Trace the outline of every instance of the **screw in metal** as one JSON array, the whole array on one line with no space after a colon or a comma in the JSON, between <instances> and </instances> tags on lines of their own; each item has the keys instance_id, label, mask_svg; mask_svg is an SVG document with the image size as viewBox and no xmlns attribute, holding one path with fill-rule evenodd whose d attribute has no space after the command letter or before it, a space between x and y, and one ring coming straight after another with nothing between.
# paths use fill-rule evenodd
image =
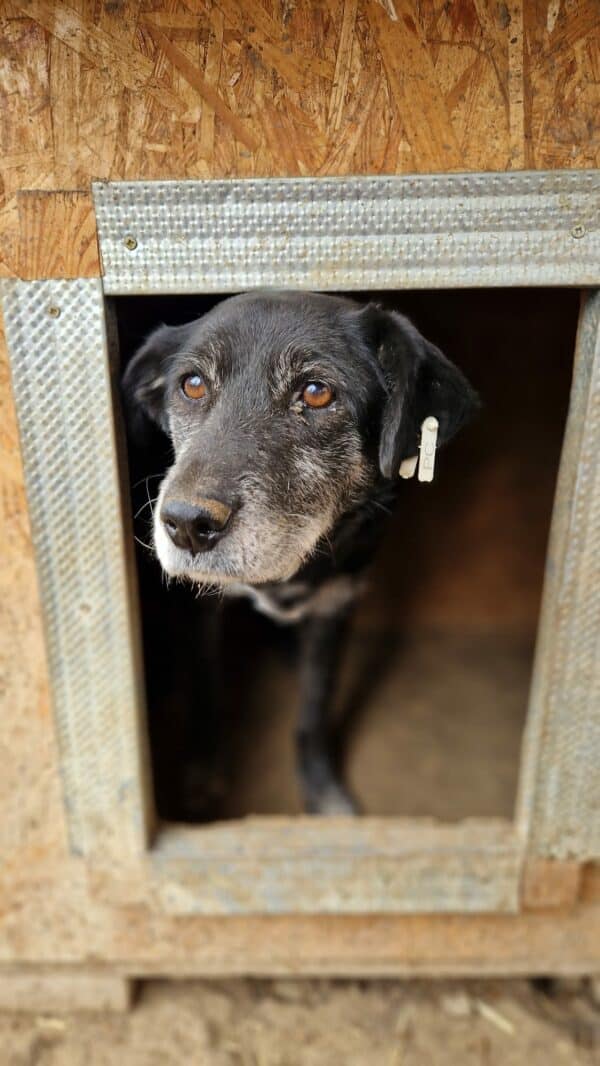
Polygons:
<instances>
[{"instance_id":1,"label":"screw in metal","mask_svg":"<svg viewBox=\"0 0 600 1066\"><path fill-rule=\"evenodd\" d=\"M586 231L584 224L577 224L572 227L571 232L572 237L577 239L581 238L585 235Z\"/></svg>"},{"instance_id":2,"label":"screw in metal","mask_svg":"<svg viewBox=\"0 0 600 1066\"><path fill-rule=\"evenodd\" d=\"M130 235L125 238L124 243L126 248L131 251L135 250L137 247L137 241L135 237Z\"/></svg>"},{"instance_id":3,"label":"screw in metal","mask_svg":"<svg viewBox=\"0 0 600 1066\"><path fill-rule=\"evenodd\" d=\"M61 308L54 304L52 304L48 307L47 312L50 317L55 318L55 319L59 317L61 313Z\"/></svg>"}]
</instances>

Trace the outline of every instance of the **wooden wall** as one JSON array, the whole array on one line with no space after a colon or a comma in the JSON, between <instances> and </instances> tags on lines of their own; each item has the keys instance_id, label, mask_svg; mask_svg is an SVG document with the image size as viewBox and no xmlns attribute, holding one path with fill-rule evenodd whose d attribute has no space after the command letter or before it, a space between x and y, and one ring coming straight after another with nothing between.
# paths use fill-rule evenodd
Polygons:
<instances>
[{"instance_id":1,"label":"wooden wall","mask_svg":"<svg viewBox=\"0 0 600 1066\"><path fill-rule=\"evenodd\" d=\"M100 272L89 186L92 179L191 178L580 167L597 165L600 152L600 6L593 0L311 0L1 0L0 13L0 275L27 278L93 276ZM35 716L47 713L48 699L34 567L7 360L0 331L0 647L3 669L1 697L20 736L30 721L31 743L40 745Z\"/></svg>"},{"instance_id":2,"label":"wooden wall","mask_svg":"<svg viewBox=\"0 0 600 1066\"><path fill-rule=\"evenodd\" d=\"M3 0L0 61L3 201L0 207L0 274L31 276L98 272L87 191L91 179L134 179L565 168L597 166L600 149L600 9L596 0L384 0L126 0ZM69 199L33 195L23 191L81 190Z\"/></svg>"},{"instance_id":3,"label":"wooden wall","mask_svg":"<svg viewBox=\"0 0 600 1066\"><path fill-rule=\"evenodd\" d=\"M89 186L92 179L196 178L592 167L600 156L600 7L596 0L211 0L2 0L0 7L0 278L97 276L99 264ZM120 948L89 941L89 930L120 917L90 910L79 868L68 859L49 705L35 574L6 354L0 331L0 639L2 717L0 851L5 861L0 879L0 960L78 958L87 951L123 958L135 950L121 935ZM548 969L576 952L562 943L545 958ZM577 945L585 931L574 925L570 943Z\"/></svg>"}]
</instances>

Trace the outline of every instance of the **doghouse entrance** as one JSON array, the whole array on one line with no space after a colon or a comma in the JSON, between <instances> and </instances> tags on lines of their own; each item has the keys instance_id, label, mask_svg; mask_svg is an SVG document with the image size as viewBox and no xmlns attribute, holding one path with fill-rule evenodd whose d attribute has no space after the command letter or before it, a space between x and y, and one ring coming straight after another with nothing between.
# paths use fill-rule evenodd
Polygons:
<instances>
[{"instance_id":1,"label":"doghouse entrance","mask_svg":"<svg viewBox=\"0 0 600 1066\"><path fill-rule=\"evenodd\" d=\"M594 768L598 760L597 577L600 294L584 290L575 341L578 290L598 284L597 177L594 173L532 174L96 184L93 191L103 278L2 282L2 297L44 618L66 825L72 852L82 858L100 895L180 914L514 913L529 898L549 904L565 898L561 880L600 853ZM180 599L195 607L185 588L148 596L143 565L140 571L152 752L149 756L131 553L133 546L114 409L118 372L110 303L118 303L124 360L156 320L178 321L199 311L219 294L272 285L383 294L386 303L402 292L401 307L464 368L484 397L484 414L446 451L434 486L402 485L402 503L376 568L371 596L361 608L340 694L340 710L350 707L342 755L366 817L352 819L275 816L297 809L289 735L280 720L294 711L295 683L283 636L239 605L231 614L227 649L249 690L229 696L235 786L213 815L221 824L180 826L172 786L182 773L184 692L199 647L204 651L203 604L182 639ZM460 816L512 811L550 510L574 351L574 370L553 514L514 819ZM134 507L147 506L144 482L165 460L164 444L133 463ZM446 820L398 816L404 811L436 813ZM162 820L154 817L150 767ZM499 721L512 723L500 746ZM268 817L234 819L252 809Z\"/></svg>"},{"instance_id":2,"label":"doghouse entrance","mask_svg":"<svg viewBox=\"0 0 600 1066\"><path fill-rule=\"evenodd\" d=\"M443 452L434 484L403 483L398 505L372 573L370 589L358 610L338 692L339 753L344 772L363 813L371 815L429 815L448 822L479 815L512 818L540 602L547 540L570 385L580 295L573 290L496 290L351 294L359 300L374 299L403 311L462 368L482 396L482 414ZM158 433L130 455L133 511L137 538L148 714L157 807L164 820L180 820L190 814L182 808L180 788L188 748L190 721L203 715L202 664L207 644L207 615L215 606L214 600L198 601L191 590L175 586L167 590L147 547L150 509L170 449ZM252 814L294 814L300 811L293 761L293 727L297 702L293 632L275 626L241 603L226 605L224 660L230 785L210 809L211 818L226 819ZM122 366L155 324L186 322L209 308L219 297L116 297Z\"/></svg>"}]
</instances>

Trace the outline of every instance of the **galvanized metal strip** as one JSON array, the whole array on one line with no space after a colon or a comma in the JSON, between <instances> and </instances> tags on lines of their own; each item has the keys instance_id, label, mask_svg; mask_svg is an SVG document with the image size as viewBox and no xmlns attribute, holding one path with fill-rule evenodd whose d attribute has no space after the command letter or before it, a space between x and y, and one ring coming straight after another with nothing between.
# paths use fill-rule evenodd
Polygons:
<instances>
[{"instance_id":1,"label":"galvanized metal strip","mask_svg":"<svg viewBox=\"0 0 600 1066\"><path fill-rule=\"evenodd\" d=\"M271 817L200 828L163 826L150 853L152 878L140 897L172 914L399 913L514 913L518 908L522 847L513 824L500 820L471 820L454 825L439 825L423 819L362 818L357 820ZM124 872L125 900L132 891L132 872Z\"/></svg>"},{"instance_id":2,"label":"galvanized metal strip","mask_svg":"<svg viewBox=\"0 0 600 1066\"><path fill-rule=\"evenodd\" d=\"M525 737L518 809L520 824L532 855L584 861L600 857L600 290L588 295L583 306L577 340L573 384L553 515L531 699Z\"/></svg>"},{"instance_id":3,"label":"galvanized metal strip","mask_svg":"<svg viewBox=\"0 0 600 1066\"><path fill-rule=\"evenodd\" d=\"M2 283L3 309L20 432L30 517L39 578L69 836L73 851L84 854L98 852L134 857L146 844L145 736L140 728L140 686L130 600L130 578L127 570L102 286L98 279Z\"/></svg>"},{"instance_id":4,"label":"galvanized metal strip","mask_svg":"<svg viewBox=\"0 0 600 1066\"><path fill-rule=\"evenodd\" d=\"M95 183L93 190L106 293L114 294L229 292L264 286L295 287L334 290L600 284L600 170L585 171L378 177Z\"/></svg>"}]
</instances>

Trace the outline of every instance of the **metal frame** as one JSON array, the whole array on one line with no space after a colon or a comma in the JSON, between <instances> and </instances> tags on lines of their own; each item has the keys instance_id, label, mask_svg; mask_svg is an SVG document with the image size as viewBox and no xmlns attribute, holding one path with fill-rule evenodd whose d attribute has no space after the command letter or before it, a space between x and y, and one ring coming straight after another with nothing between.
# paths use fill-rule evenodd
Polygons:
<instances>
[{"instance_id":1,"label":"metal frame","mask_svg":"<svg viewBox=\"0 0 600 1066\"><path fill-rule=\"evenodd\" d=\"M579 321L571 397L558 478L546 565L545 585L522 760L516 819L527 839L529 854L564 860L588 860L600 858L600 382L600 289L584 297Z\"/></svg>"},{"instance_id":2,"label":"metal frame","mask_svg":"<svg viewBox=\"0 0 600 1066\"><path fill-rule=\"evenodd\" d=\"M147 844L150 819L145 767L148 762L140 722L143 700L138 640L132 620L132 569L128 561L126 497L120 490L120 458L110 376L104 294L100 279L67 281L3 281L3 310L20 433L30 518L38 572L70 844L75 854L122 851L141 853Z\"/></svg>"},{"instance_id":3,"label":"metal frame","mask_svg":"<svg viewBox=\"0 0 600 1066\"><path fill-rule=\"evenodd\" d=\"M98 183L93 188L106 294L227 292L264 286L280 286L338 290L556 285L598 285L599 260L600 171L560 171L549 173L484 174L342 178Z\"/></svg>"},{"instance_id":4,"label":"metal frame","mask_svg":"<svg viewBox=\"0 0 600 1066\"><path fill-rule=\"evenodd\" d=\"M100 184L94 187L104 279L3 283L4 309L45 619L67 818L73 850L102 867L114 898L152 895L171 913L466 912L516 911L525 857L599 857L598 791L600 678L598 587L600 508L600 387L599 294L588 297L582 314L572 396L553 523L516 823L482 820L440 827L423 820L258 819L191 830L166 825L151 839L151 794L144 728L140 726L141 695L137 625L132 604L133 571L126 540L129 530L119 475L119 446L115 431L105 296L113 294L236 290L265 285L317 287L324 289L533 285L600 285L599 172L380 178ZM81 398L81 382L95 394L92 407ZM79 555L77 533L91 530Z\"/></svg>"}]
</instances>

